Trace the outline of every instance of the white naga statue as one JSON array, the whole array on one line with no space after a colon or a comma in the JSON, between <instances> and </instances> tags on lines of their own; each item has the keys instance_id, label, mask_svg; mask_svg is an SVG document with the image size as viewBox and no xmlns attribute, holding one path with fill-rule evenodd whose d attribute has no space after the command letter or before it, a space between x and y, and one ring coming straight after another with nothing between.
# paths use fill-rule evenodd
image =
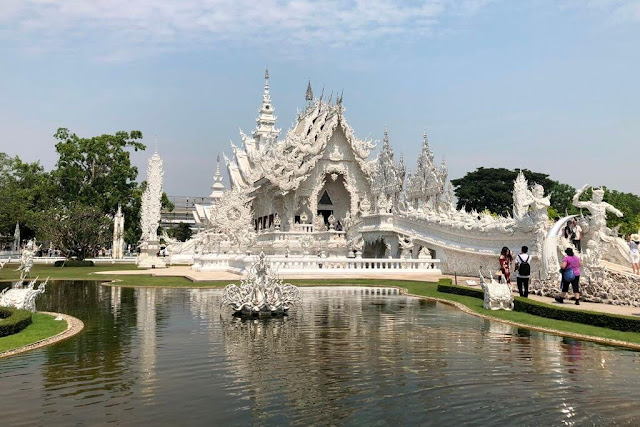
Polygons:
<instances>
[{"instance_id":1,"label":"white naga statue","mask_svg":"<svg viewBox=\"0 0 640 427\"><path fill-rule=\"evenodd\" d=\"M114 259L123 259L124 239L124 215L121 210L121 206L118 204L118 210L114 217L114 230L113 234L112 255Z\"/></svg>"},{"instance_id":2,"label":"white naga statue","mask_svg":"<svg viewBox=\"0 0 640 427\"><path fill-rule=\"evenodd\" d=\"M32 312L36 311L35 301L38 296L44 293L48 279L44 282L40 284L38 288L34 288L38 278L34 279L26 286L23 284L24 278L24 272L20 279L10 288L5 288L0 294L0 306L28 310Z\"/></svg>"},{"instance_id":3,"label":"white naga statue","mask_svg":"<svg viewBox=\"0 0 640 427\"><path fill-rule=\"evenodd\" d=\"M510 286L505 282L503 277L501 277L500 281L496 281L492 276L489 282L485 281L484 277L480 271L480 277L481 285L484 291L484 301L483 305L484 309L497 310L501 309L511 311L514 306L514 301Z\"/></svg>"}]
</instances>

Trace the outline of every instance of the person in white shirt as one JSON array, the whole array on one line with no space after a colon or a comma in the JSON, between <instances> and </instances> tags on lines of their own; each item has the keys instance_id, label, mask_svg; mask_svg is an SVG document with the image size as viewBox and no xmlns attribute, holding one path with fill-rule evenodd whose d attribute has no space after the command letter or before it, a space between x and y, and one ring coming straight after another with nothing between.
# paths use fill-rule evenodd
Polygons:
<instances>
[{"instance_id":1,"label":"person in white shirt","mask_svg":"<svg viewBox=\"0 0 640 427\"><path fill-rule=\"evenodd\" d=\"M573 224L572 243L579 253L581 252L581 235L582 229L578 224L578 223L577 219L573 219Z\"/></svg>"},{"instance_id":2,"label":"person in white shirt","mask_svg":"<svg viewBox=\"0 0 640 427\"><path fill-rule=\"evenodd\" d=\"M530 264L531 258L528 253L528 247L524 245L521 249L521 253L516 257L515 262L515 267L517 274L516 278L519 295L523 297L528 298L529 290L529 282L531 269Z\"/></svg>"}]
</instances>

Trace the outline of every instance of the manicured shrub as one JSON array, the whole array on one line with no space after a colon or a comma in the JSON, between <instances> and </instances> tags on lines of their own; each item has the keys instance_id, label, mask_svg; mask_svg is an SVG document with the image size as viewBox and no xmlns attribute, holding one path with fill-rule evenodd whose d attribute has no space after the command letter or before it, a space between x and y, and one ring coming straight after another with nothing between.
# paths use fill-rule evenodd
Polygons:
<instances>
[{"instance_id":1,"label":"manicured shrub","mask_svg":"<svg viewBox=\"0 0 640 427\"><path fill-rule=\"evenodd\" d=\"M555 306L529 299L517 297L514 301L514 311L522 312L551 319L578 323L612 329L627 332L640 332L640 318L636 318L612 314L570 309ZM468 296L481 299L484 299L484 290L439 283L438 288L439 292Z\"/></svg>"},{"instance_id":2,"label":"manicured shrub","mask_svg":"<svg viewBox=\"0 0 640 427\"><path fill-rule=\"evenodd\" d=\"M473 297L475 298L484 299L484 292L480 289L476 289L465 287L457 286L449 284L444 284L439 282L437 290L440 292L453 294Z\"/></svg>"},{"instance_id":3,"label":"manicured shrub","mask_svg":"<svg viewBox=\"0 0 640 427\"><path fill-rule=\"evenodd\" d=\"M67 260L61 260L57 261L54 263L54 267L92 267L94 266L94 262L89 260L80 260L71 259Z\"/></svg>"},{"instance_id":4,"label":"manicured shrub","mask_svg":"<svg viewBox=\"0 0 640 427\"><path fill-rule=\"evenodd\" d=\"M32 323L32 313L27 310L22 310L6 307L0 307L0 337L2 337L15 334L21 331Z\"/></svg>"},{"instance_id":5,"label":"manicured shrub","mask_svg":"<svg viewBox=\"0 0 640 427\"><path fill-rule=\"evenodd\" d=\"M453 279L449 278L440 278L438 281L439 284L452 285L453 283Z\"/></svg>"},{"instance_id":6,"label":"manicured shrub","mask_svg":"<svg viewBox=\"0 0 640 427\"><path fill-rule=\"evenodd\" d=\"M628 332L640 332L640 319L631 317L612 314L586 311L551 306L547 304L532 300L521 298L515 298L514 310L553 319L573 322Z\"/></svg>"}]
</instances>

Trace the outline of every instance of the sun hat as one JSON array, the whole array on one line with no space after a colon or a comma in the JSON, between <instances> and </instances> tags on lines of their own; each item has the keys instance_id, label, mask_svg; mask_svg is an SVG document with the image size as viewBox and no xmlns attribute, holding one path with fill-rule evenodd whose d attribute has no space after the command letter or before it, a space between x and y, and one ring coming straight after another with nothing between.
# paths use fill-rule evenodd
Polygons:
<instances>
[{"instance_id":1,"label":"sun hat","mask_svg":"<svg viewBox=\"0 0 640 427\"><path fill-rule=\"evenodd\" d=\"M632 239L635 243L636 242L640 241L640 235L638 234L632 234L631 237L631 241Z\"/></svg>"}]
</instances>

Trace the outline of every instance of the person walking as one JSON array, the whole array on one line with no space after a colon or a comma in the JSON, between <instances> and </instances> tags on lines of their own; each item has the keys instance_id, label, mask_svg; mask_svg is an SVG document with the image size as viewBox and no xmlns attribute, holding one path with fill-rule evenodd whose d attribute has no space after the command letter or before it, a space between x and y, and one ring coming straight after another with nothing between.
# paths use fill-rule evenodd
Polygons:
<instances>
[{"instance_id":1,"label":"person walking","mask_svg":"<svg viewBox=\"0 0 640 427\"><path fill-rule=\"evenodd\" d=\"M518 291L520 296L528 298L529 290L530 268L530 263L531 257L528 253L528 246L522 246L520 254L516 258L515 262L516 278Z\"/></svg>"},{"instance_id":2,"label":"person walking","mask_svg":"<svg viewBox=\"0 0 640 427\"><path fill-rule=\"evenodd\" d=\"M578 219L574 219L573 222L573 227L571 237L572 242L575 248L577 249L578 253L581 253L581 235L582 229L578 223Z\"/></svg>"},{"instance_id":3,"label":"person walking","mask_svg":"<svg viewBox=\"0 0 640 427\"><path fill-rule=\"evenodd\" d=\"M502 247L501 254L499 259L500 265L500 270L502 274L505 279L507 284L510 284L510 265L513 260L513 256L511 252L508 247Z\"/></svg>"},{"instance_id":4,"label":"person walking","mask_svg":"<svg viewBox=\"0 0 640 427\"><path fill-rule=\"evenodd\" d=\"M634 234L630 236L628 244L629 245L631 262L632 264L633 274L640 275L640 234Z\"/></svg>"},{"instance_id":5,"label":"person walking","mask_svg":"<svg viewBox=\"0 0 640 427\"><path fill-rule=\"evenodd\" d=\"M567 248L565 251L566 256L563 258L561 266L562 277L561 294L554 299L559 303L563 303L569 288L570 283L576 299L575 305L580 305L579 278L580 280L580 261L579 257L575 256L574 252L572 248Z\"/></svg>"}]
</instances>

